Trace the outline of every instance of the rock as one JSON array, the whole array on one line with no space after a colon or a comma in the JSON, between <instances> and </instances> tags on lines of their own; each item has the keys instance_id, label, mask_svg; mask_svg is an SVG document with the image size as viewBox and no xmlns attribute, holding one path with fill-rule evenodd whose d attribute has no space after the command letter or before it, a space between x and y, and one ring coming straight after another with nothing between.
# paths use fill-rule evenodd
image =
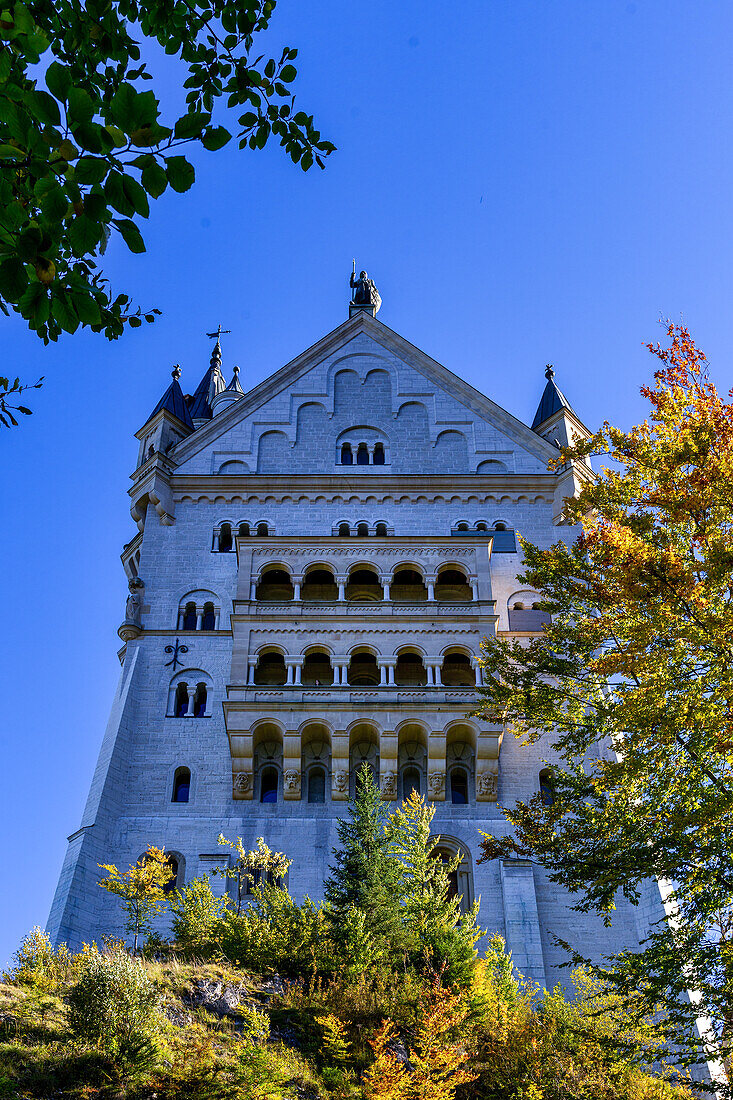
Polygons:
<instances>
[{"instance_id":1,"label":"rock","mask_svg":"<svg viewBox=\"0 0 733 1100\"><path fill-rule=\"evenodd\" d=\"M183 1001L196 1007L201 1007L221 1017L226 1016L237 1016L237 1010L242 1003L245 987L241 985L237 986L214 979L199 979L194 981L194 986L191 992L182 996Z\"/></svg>"}]
</instances>

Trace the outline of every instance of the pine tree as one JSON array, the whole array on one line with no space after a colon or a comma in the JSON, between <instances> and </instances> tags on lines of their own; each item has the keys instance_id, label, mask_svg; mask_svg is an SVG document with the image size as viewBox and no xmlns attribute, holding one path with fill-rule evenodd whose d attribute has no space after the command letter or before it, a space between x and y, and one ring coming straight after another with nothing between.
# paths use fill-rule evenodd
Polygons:
<instances>
[{"instance_id":1,"label":"pine tree","mask_svg":"<svg viewBox=\"0 0 733 1100\"><path fill-rule=\"evenodd\" d=\"M364 931L373 937L375 962L386 962L409 950L412 937L407 927L403 925L400 904L403 873L402 865L393 852L390 826L386 827L384 806L369 765L365 763L357 773L355 796L349 803L349 816L338 823L337 828L341 847L333 850L334 860L324 891L332 926L332 933L338 945L345 947L343 931L351 910L364 912Z\"/></svg>"},{"instance_id":2,"label":"pine tree","mask_svg":"<svg viewBox=\"0 0 733 1100\"><path fill-rule=\"evenodd\" d=\"M476 926L478 902L466 913L461 913L461 899L459 895L450 896L450 876L460 864L460 855L444 862L435 850L440 837L430 831L436 807L430 805L414 790L399 810L390 817L389 825L393 841L393 851L401 860L403 868L402 901L404 918L417 937L414 962L418 967L426 965L444 974L445 979L452 983L466 984L470 981L476 959L475 944L482 932Z\"/></svg>"}]
</instances>

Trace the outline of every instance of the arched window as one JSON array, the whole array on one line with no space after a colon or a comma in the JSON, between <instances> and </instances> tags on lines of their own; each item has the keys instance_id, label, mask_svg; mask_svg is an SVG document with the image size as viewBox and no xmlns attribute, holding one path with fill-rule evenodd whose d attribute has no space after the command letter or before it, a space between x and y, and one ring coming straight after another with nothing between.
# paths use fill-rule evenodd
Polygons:
<instances>
[{"instance_id":1,"label":"arched window","mask_svg":"<svg viewBox=\"0 0 733 1100\"><path fill-rule=\"evenodd\" d=\"M182 874L181 861L172 853L167 856L167 861L170 867L173 876L164 888L164 894L173 894L179 887L179 882L182 886Z\"/></svg>"},{"instance_id":2,"label":"arched window","mask_svg":"<svg viewBox=\"0 0 733 1100\"><path fill-rule=\"evenodd\" d=\"M381 442L377 442L374 447L373 460L373 464L377 465L381 465L385 464L385 457L384 446Z\"/></svg>"},{"instance_id":3,"label":"arched window","mask_svg":"<svg viewBox=\"0 0 733 1100\"><path fill-rule=\"evenodd\" d=\"M272 767L266 767L261 774L260 787L260 801L263 803L274 803L278 801L278 773L276 768Z\"/></svg>"},{"instance_id":4,"label":"arched window","mask_svg":"<svg viewBox=\"0 0 733 1100\"><path fill-rule=\"evenodd\" d=\"M460 652L450 651L445 655L441 675L443 684L447 687L471 687L475 685L475 675L468 656Z\"/></svg>"},{"instance_id":5,"label":"arched window","mask_svg":"<svg viewBox=\"0 0 733 1100\"><path fill-rule=\"evenodd\" d=\"M185 607L182 624L182 630L195 630L197 623L197 611L195 602L188 602Z\"/></svg>"},{"instance_id":6,"label":"arched window","mask_svg":"<svg viewBox=\"0 0 733 1100\"><path fill-rule=\"evenodd\" d=\"M178 767L175 772L173 786L172 801L178 803L186 803L189 801L190 789L190 770L186 767Z\"/></svg>"},{"instance_id":7,"label":"arched window","mask_svg":"<svg viewBox=\"0 0 733 1100\"><path fill-rule=\"evenodd\" d=\"M455 768L451 771L450 778L450 795L452 803L458 805L466 805L468 802L468 778L466 772L461 768Z\"/></svg>"},{"instance_id":8,"label":"arched window","mask_svg":"<svg viewBox=\"0 0 733 1100\"><path fill-rule=\"evenodd\" d=\"M539 774L539 781L540 793L542 801L545 806L552 806L556 800L555 786L551 769L542 769Z\"/></svg>"},{"instance_id":9,"label":"arched window","mask_svg":"<svg viewBox=\"0 0 733 1100\"><path fill-rule=\"evenodd\" d=\"M369 452L366 443L359 443L356 456L356 465L369 465Z\"/></svg>"},{"instance_id":10,"label":"arched window","mask_svg":"<svg viewBox=\"0 0 733 1100\"><path fill-rule=\"evenodd\" d=\"M183 717L187 715L189 702L188 693L188 684L184 682L180 682L176 687L174 713L175 717Z\"/></svg>"},{"instance_id":11,"label":"arched window","mask_svg":"<svg viewBox=\"0 0 733 1100\"><path fill-rule=\"evenodd\" d=\"M452 603L463 602L468 602L472 600L472 591L464 573L460 570L449 566L439 571L436 579L435 594L437 602L448 602Z\"/></svg>"},{"instance_id":12,"label":"arched window","mask_svg":"<svg viewBox=\"0 0 733 1100\"><path fill-rule=\"evenodd\" d=\"M254 678L257 685L276 686L285 685L287 677L285 662L282 654L278 652L268 652L260 655Z\"/></svg>"},{"instance_id":13,"label":"arched window","mask_svg":"<svg viewBox=\"0 0 733 1100\"><path fill-rule=\"evenodd\" d=\"M215 613L214 604L210 602L205 603L203 608L202 627L203 630L215 630Z\"/></svg>"},{"instance_id":14,"label":"arched window","mask_svg":"<svg viewBox=\"0 0 733 1100\"><path fill-rule=\"evenodd\" d=\"M482 522L475 523L475 531L486 532L488 529L486 523Z\"/></svg>"},{"instance_id":15,"label":"arched window","mask_svg":"<svg viewBox=\"0 0 733 1100\"><path fill-rule=\"evenodd\" d=\"M409 767L404 770L402 778L402 788L403 800L407 800L413 792L413 791L419 795L421 794L420 772L416 767Z\"/></svg>"},{"instance_id":16,"label":"arched window","mask_svg":"<svg viewBox=\"0 0 733 1100\"><path fill-rule=\"evenodd\" d=\"M219 536L219 552L230 552L233 548L232 530L230 523L225 523L221 525Z\"/></svg>"},{"instance_id":17,"label":"arched window","mask_svg":"<svg viewBox=\"0 0 733 1100\"><path fill-rule=\"evenodd\" d=\"M368 523L362 522L357 525L357 537L367 537L369 534Z\"/></svg>"},{"instance_id":18,"label":"arched window","mask_svg":"<svg viewBox=\"0 0 733 1100\"><path fill-rule=\"evenodd\" d=\"M290 576L286 570L274 565L264 570L256 587L256 600L267 602L280 602L294 600L294 590Z\"/></svg>"},{"instance_id":19,"label":"arched window","mask_svg":"<svg viewBox=\"0 0 733 1100\"><path fill-rule=\"evenodd\" d=\"M196 718L206 716L207 700L207 685L202 682L197 685L194 700L194 715Z\"/></svg>"},{"instance_id":20,"label":"arched window","mask_svg":"<svg viewBox=\"0 0 733 1100\"><path fill-rule=\"evenodd\" d=\"M335 582L333 573L328 569L316 566L306 572L301 589L301 601L306 602L332 602L338 599L338 588Z\"/></svg>"},{"instance_id":21,"label":"arched window","mask_svg":"<svg viewBox=\"0 0 733 1100\"><path fill-rule=\"evenodd\" d=\"M344 442L341 447L341 464L345 465L349 465L353 464L353 456L351 444L348 442Z\"/></svg>"},{"instance_id":22,"label":"arched window","mask_svg":"<svg viewBox=\"0 0 733 1100\"><path fill-rule=\"evenodd\" d=\"M310 768L308 775L308 791L307 802L319 804L325 803L325 787L326 779L325 770L320 767Z\"/></svg>"},{"instance_id":23,"label":"arched window","mask_svg":"<svg viewBox=\"0 0 733 1100\"><path fill-rule=\"evenodd\" d=\"M257 525L256 531L257 537L266 537L268 534L268 525L266 522L262 522Z\"/></svg>"},{"instance_id":24,"label":"arched window","mask_svg":"<svg viewBox=\"0 0 733 1100\"><path fill-rule=\"evenodd\" d=\"M387 537L387 527L385 523L377 523L376 526L375 533L377 537Z\"/></svg>"},{"instance_id":25,"label":"arched window","mask_svg":"<svg viewBox=\"0 0 733 1100\"><path fill-rule=\"evenodd\" d=\"M238 533L240 537L249 537L250 531L249 525L246 521L239 524Z\"/></svg>"},{"instance_id":26,"label":"arched window","mask_svg":"<svg viewBox=\"0 0 733 1100\"><path fill-rule=\"evenodd\" d=\"M395 683L399 686L423 686L427 684L427 674L420 653L405 651L398 654L395 670Z\"/></svg>"},{"instance_id":27,"label":"arched window","mask_svg":"<svg viewBox=\"0 0 733 1100\"><path fill-rule=\"evenodd\" d=\"M352 686L376 686L379 682L379 672L375 656L367 651L359 651L351 655L347 676L348 684Z\"/></svg>"},{"instance_id":28,"label":"arched window","mask_svg":"<svg viewBox=\"0 0 733 1100\"><path fill-rule=\"evenodd\" d=\"M381 601L383 597L383 589L376 572L370 567L358 567L351 570L345 590L346 601L359 602L374 602Z\"/></svg>"},{"instance_id":29,"label":"arched window","mask_svg":"<svg viewBox=\"0 0 733 1100\"><path fill-rule=\"evenodd\" d=\"M334 676L328 653L317 651L311 651L306 654L301 675L301 681L304 686L313 687L332 686Z\"/></svg>"},{"instance_id":30,"label":"arched window","mask_svg":"<svg viewBox=\"0 0 733 1100\"><path fill-rule=\"evenodd\" d=\"M406 567L397 568L392 577L390 591L392 602L427 602L427 593L422 576L417 570Z\"/></svg>"},{"instance_id":31,"label":"arched window","mask_svg":"<svg viewBox=\"0 0 733 1100\"><path fill-rule=\"evenodd\" d=\"M502 522L498 522L494 524L494 530L499 531L506 531L507 529L506 524Z\"/></svg>"},{"instance_id":32,"label":"arched window","mask_svg":"<svg viewBox=\"0 0 733 1100\"><path fill-rule=\"evenodd\" d=\"M338 528L338 535L341 537L350 537L350 527L348 523L342 521Z\"/></svg>"}]
</instances>

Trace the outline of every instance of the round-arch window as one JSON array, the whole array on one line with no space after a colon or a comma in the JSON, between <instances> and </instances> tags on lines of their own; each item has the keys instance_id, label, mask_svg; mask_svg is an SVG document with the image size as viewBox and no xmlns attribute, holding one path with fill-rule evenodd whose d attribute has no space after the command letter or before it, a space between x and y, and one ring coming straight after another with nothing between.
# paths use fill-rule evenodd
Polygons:
<instances>
[{"instance_id":1,"label":"round-arch window","mask_svg":"<svg viewBox=\"0 0 733 1100\"><path fill-rule=\"evenodd\" d=\"M450 783L451 803L459 805L466 805L468 802L468 785L466 772L459 768L452 771L450 778Z\"/></svg>"},{"instance_id":2,"label":"round-arch window","mask_svg":"<svg viewBox=\"0 0 733 1100\"><path fill-rule=\"evenodd\" d=\"M325 802L325 772L321 767L310 769L308 777L308 802L321 804Z\"/></svg>"},{"instance_id":3,"label":"round-arch window","mask_svg":"<svg viewBox=\"0 0 733 1100\"><path fill-rule=\"evenodd\" d=\"M268 767L263 770L261 778L260 799L261 803L275 803L278 799L278 774L276 769L272 767Z\"/></svg>"},{"instance_id":4,"label":"round-arch window","mask_svg":"<svg viewBox=\"0 0 733 1100\"><path fill-rule=\"evenodd\" d=\"M173 791L172 801L178 803L186 803L189 801L190 789L190 772L188 768L183 767L177 769L175 773Z\"/></svg>"},{"instance_id":5,"label":"round-arch window","mask_svg":"<svg viewBox=\"0 0 733 1100\"><path fill-rule=\"evenodd\" d=\"M506 526L503 522L498 522L494 524L494 530L499 531L503 531L507 530Z\"/></svg>"}]
</instances>

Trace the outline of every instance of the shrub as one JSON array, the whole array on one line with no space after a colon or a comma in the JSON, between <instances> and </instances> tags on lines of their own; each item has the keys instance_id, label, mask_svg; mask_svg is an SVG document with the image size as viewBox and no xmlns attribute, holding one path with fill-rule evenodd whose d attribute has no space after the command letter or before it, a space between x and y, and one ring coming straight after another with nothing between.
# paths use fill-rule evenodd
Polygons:
<instances>
[{"instance_id":1,"label":"shrub","mask_svg":"<svg viewBox=\"0 0 733 1100\"><path fill-rule=\"evenodd\" d=\"M122 952L108 955L90 955L83 975L70 992L68 1023L73 1036L103 1051L122 1067L138 1070L152 1068L157 1058L156 1040L161 1035L160 997L143 964Z\"/></svg>"},{"instance_id":2,"label":"shrub","mask_svg":"<svg viewBox=\"0 0 733 1100\"><path fill-rule=\"evenodd\" d=\"M259 1044L267 1041L269 1037L270 1027L268 1014L258 1009L254 1005L247 1006L241 1005L238 1010L242 1023L242 1037L244 1041L253 1044Z\"/></svg>"},{"instance_id":3,"label":"shrub","mask_svg":"<svg viewBox=\"0 0 733 1100\"><path fill-rule=\"evenodd\" d=\"M214 929L226 905L226 899L218 898L213 894L209 876L195 878L180 891L176 891L169 903L173 916L172 929L176 942L186 953L205 958L210 957L214 946Z\"/></svg>"},{"instance_id":4,"label":"shrub","mask_svg":"<svg viewBox=\"0 0 733 1100\"><path fill-rule=\"evenodd\" d=\"M29 986L40 992L48 993L56 991L75 974L77 957L73 956L68 950L66 944L60 944L58 948L54 949L48 936L36 925L23 940L13 959L13 965L5 977L10 981Z\"/></svg>"},{"instance_id":5,"label":"shrub","mask_svg":"<svg viewBox=\"0 0 733 1100\"><path fill-rule=\"evenodd\" d=\"M315 906L308 897L300 906L294 902L286 889L270 884L266 884L254 890L254 902L240 914L225 910L215 929L216 938L225 957L241 967L251 970L274 970L284 976L294 978L332 970L334 963L331 946L328 939L323 909Z\"/></svg>"}]
</instances>

